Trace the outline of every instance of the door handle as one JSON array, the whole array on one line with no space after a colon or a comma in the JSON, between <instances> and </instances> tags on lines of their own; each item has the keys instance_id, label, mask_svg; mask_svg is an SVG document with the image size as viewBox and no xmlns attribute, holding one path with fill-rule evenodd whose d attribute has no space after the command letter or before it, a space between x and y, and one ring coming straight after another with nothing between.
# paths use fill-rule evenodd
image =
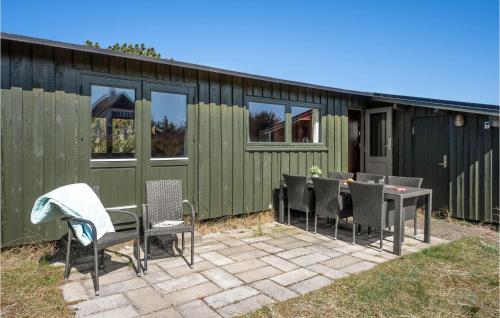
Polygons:
<instances>
[{"instance_id":1,"label":"door handle","mask_svg":"<svg viewBox=\"0 0 500 318\"><path fill-rule=\"evenodd\" d=\"M447 160L447 155L443 155L443 162L437 164L444 167L442 168L447 168L447 163L448 165Z\"/></svg>"}]
</instances>

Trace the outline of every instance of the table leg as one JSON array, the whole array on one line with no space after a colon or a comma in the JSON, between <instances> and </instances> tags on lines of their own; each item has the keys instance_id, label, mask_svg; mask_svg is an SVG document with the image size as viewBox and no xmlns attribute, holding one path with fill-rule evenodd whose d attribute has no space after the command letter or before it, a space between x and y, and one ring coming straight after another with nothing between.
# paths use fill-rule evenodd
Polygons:
<instances>
[{"instance_id":1,"label":"table leg","mask_svg":"<svg viewBox=\"0 0 500 318\"><path fill-rule=\"evenodd\" d=\"M278 219L279 223L284 223L284 193L283 182L280 182L279 197L279 214Z\"/></svg>"},{"instance_id":2,"label":"table leg","mask_svg":"<svg viewBox=\"0 0 500 318\"><path fill-rule=\"evenodd\" d=\"M426 243L430 243L431 241L430 237L431 229L431 221L432 201L432 192L426 196L426 198L425 217L424 234L424 242Z\"/></svg>"},{"instance_id":3,"label":"table leg","mask_svg":"<svg viewBox=\"0 0 500 318\"><path fill-rule=\"evenodd\" d=\"M398 195L395 201L395 203L394 224L393 247L393 253L398 256L401 255L401 236L403 232L402 223L403 225L402 215L401 215L403 207L402 206L403 201Z\"/></svg>"}]
</instances>

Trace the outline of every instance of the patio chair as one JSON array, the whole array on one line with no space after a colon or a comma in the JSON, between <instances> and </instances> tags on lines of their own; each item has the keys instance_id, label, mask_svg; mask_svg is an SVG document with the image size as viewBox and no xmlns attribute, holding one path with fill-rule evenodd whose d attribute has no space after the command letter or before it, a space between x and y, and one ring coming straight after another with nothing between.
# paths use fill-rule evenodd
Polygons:
<instances>
[{"instance_id":1,"label":"patio chair","mask_svg":"<svg viewBox=\"0 0 500 318\"><path fill-rule=\"evenodd\" d=\"M345 172L337 171L331 171L329 172L328 173L328 178L332 179L336 179L343 180L351 179L354 177L354 173Z\"/></svg>"},{"instance_id":2,"label":"patio chair","mask_svg":"<svg viewBox=\"0 0 500 318\"><path fill-rule=\"evenodd\" d=\"M182 251L184 251L185 245L184 232L191 232L191 251L190 266L194 265L194 232L195 210L190 202L182 199L182 184L181 180L156 180L154 181L146 181L146 192L147 204L143 204L143 218L144 240L144 274L147 274L147 267L149 238L155 236L181 233L182 237ZM185 223L183 219L183 205L187 205L191 213L191 224ZM173 222L165 227L159 223Z\"/></svg>"},{"instance_id":3,"label":"patio chair","mask_svg":"<svg viewBox=\"0 0 500 318\"><path fill-rule=\"evenodd\" d=\"M417 216L416 212L418 200L418 198L411 198L403 200L404 218L405 221L414 219L414 236L418 235L417 234ZM409 187L420 188L424 178L412 177L388 176L388 184L396 186ZM387 216L386 225L390 227L394 225L394 201L390 201L388 204L388 208L391 212Z\"/></svg>"},{"instance_id":4,"label":"patio chair","mask_svg":"<svg viewBox=\"0 0 500 318\"><path fill-rule=\"evenodd\" d=\"M309 213L312 209L311 204L309 189L307 182L307 177L303 176L294 176L283 174L284 180L286 185L287 193L287 199L288 223L290 226L290 212L292 209L297 211L306 212L306 232L308 229L308 225Z\"/></svg>"},{"instance_id":5,"label":"patio chair","mask_svg":"<svg viewBox=\"0 0 500 318\"><path fill-rule=\"evenodd\" d=\"M337 234L339 218L346 218L353 215L351 206L348 206L347 201L340 193L340 180L320 178L312 178L315 194L315 220L314 231L316 234L317 228L317 218L335 219L334 234L334 239L337 240Z\"/></svg>"},{"instance_id":6,"label":"patio chair","mask_svg":"<svg viewBox=\"0 0 500 318\"><path fill-rule=\"evenodd\" d=\"M379 183L379 180L384 179L385 181L385 176L381 175L366 173L357 172L356 175L356 181L361 182L369 182L373 181L375 183Z\"/></svg>"},{"instance_id":7,"label":"patio chair","mask_svg":"<svg viewBox=\"0 0 500 318\"><path fill-rule=\"evenodd\" d=\"M384 201L384 184L373 184L358 182L353 182L348 184L353 204L353 218L352 239L352 243L355 244L356 224L363 225L380 229L380 248L382 251L383 245L383 239L384 229L386 226L387 206L387 202Z\"/></svg>"},{"instance_id":8,"label":"patio chair","mask_svg":"<svg viewBox=\"0 0 500 318\"><path fill-rule=\"evenodd\" d=\"M114 232L109 232L105 234L99 239L97 241L97 233L95 225L92 222L85 219L73 217L65 217L61 219L67 222L68 228L67 245L64 276L66 280L70 273L70 265L71 242L76 236L72 227L70 221L82 222L88 224L92 230L92 234L93 238L92 242L94 253L94 285L95 295L99 296L99 268L104 269L104 253L106 248L133 240L135 245L134 252L134 256L136 257L137 265L136 270L137 276L141 277L140 264L140 248L139 219L136 214L132 212L114 209L107 209L107 212L117 213L129 216L135 221L135 229L126 231ZM100 200L100 188L97 186L92 188Z\"/></svg>"}]
</instances>

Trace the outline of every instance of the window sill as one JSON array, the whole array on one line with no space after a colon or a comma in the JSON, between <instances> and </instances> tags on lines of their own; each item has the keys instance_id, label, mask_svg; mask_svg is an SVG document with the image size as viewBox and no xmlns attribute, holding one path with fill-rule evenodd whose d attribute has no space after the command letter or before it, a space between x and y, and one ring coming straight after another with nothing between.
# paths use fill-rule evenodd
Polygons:
<instances>
[{"instance_id":1,"label":"window sill","mask_svg":"<svg viewBox=\"0 0 500 318\"><path fill-rule=\"evenodd\" d=\"M277 144L279 145L273 144L264 144L260 143L258 144L247 144L245 150L251 152L256 152L279 151L289 151L293 152L302 151L329 151L325 144Z\"/></svg>"},{"instance_id":2,"label":"window sill","mask_svg":"<svg viewBox=\"0 0 500 318\"><path fill-rule=\"evenodd\" d=\"M188 158L187 157L184 157L180 158L151 158L150 160L150 164L152 167L173 166L187 166L189 162Z\"/></svg>"},{"instance_id":3,"label":"window sill","mask_svg":"<svg viewBox=\"0 0 500 318\"><path fill-rule=\"evenodd\" d=\"M136 167L137 163L137 159L135 158L128 158L126 159L91 159L90 162L90 167L93 168L105 168L124 167Z\"/></svg>"}]
</instances>

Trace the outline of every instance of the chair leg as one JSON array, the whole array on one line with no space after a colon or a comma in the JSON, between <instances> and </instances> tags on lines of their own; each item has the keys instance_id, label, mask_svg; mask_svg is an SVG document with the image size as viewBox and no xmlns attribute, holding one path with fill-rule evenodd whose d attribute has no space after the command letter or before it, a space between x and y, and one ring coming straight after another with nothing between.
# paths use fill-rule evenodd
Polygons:
<instances>
[{"instance_id":1,"label":"chair leg","mask_svg":"<svg viewBox=\"0 0 500 318\"><path fill-rule=\"evenodd\" d=\"M184 232L182 232L181 237L181 242L182 240L181 244L182 250L183 252L185 248L185 239Z\"/></svg>"},{"instance_id":2,"label":"chair leg","mask_svg":"<svg viewBox=\"0 0 500 318\"><path fill-rule=\"evenodd\" d=\"M144 236L144 268L143 272L146 276L147 274L147 269L148 251L148 245L149 237L146 233Z\"/></svg>"},{"instance_id":3,"label":"chair leg","mask_svg":"<svg viewBox=\"0 0 500 318\"><path fill-rule=\"evenodd\" d=\"M141 270L140 253L140 237L139 235L136 241L135 239L135 248L136 250L134 254L136 258L137 265L136 270L137 276L140 277L141 275Z\"/></svg>"},{"instance_id":4,"label":"chair leg","mask_svg":"<svg viewBox=\"0 0 500 318\"><path fill-rule=\"evenodd\" d=\"M105 250L104 249L100 251L100 262L99 267L100 269L104 269L104 259L105 253L104 255Z\"/></svg>"},{"instance_id":5,"label":"chair leg","mask_svg":"<svg viewBox=\"0 0 500 318\"><path fill-rule=\"evenodd\" d=\"M66 280L69 276L70 270L70 258L71 248L72 232L70 228L68 231L67 242L66 259L65 266L65 270L64 277Z\"/></svg>"},{"instance_id":6,"label":"chair leg","mask_svg":"<svg viewBox=\"0 0 500 318\"><path fill-rule=\"evenodd\" d=\"M334 235L334 239L337 240L337 236L338 226L339 218L340 217L336 216L335 221Z\"/></svg>"},{"instance_id":7,"label":"chair leg","mask_svg":"<svg viewBox=\"0 0 500 318\"><path fill-rule=\"evenodd\" d=\"M317 234L317 215L315 212L314 227L314 234Z\"/></svg>"},{"instance_id":8,"label":"chair leg","mask_svg":"<svg viewBox=\"0 0 500 318\"><path fill-rule=\"evenodd\" d=\"M290 220L290 208L286 209L288 210L288 225L292 224L291 223Z\"/></svg>"},{"instance_id":9,"label":"chair leg","mask_svg":"<svg viewBox=\"0 0 500 318\"><path fill-rule=\"evenodd\" d=\"M97 248L97 244L96 246L94 242L94 261L95 279L95 286L94 284L95 294L97 296L99 296L99 269L98 258L99 254Z\"/></svg>"},{"instance_id":10,"label":"chair leg","mask_svg":"<svg viewBox=\"0 0 500 318\"><path fill-rule=\"evenodd\" d=\"M306 226L305 230L308 231L308 224L309 219L308 215L309 217L309 212L306 212Z\"/></svg>"},{"instance_id":11,"label":"chair leg","mask_svg":"<svg viewBox=\"0 0 500 318\"><path fill-rule=\"evenodd\" d=\"M384 250L383 249L383 244L384 230L382 226L380 229L380 251Z\"/></svg>"},{"instance_id":12,"label":"chair leg","mask_svg":"<svg viewBox=\"0 0 500 318\"><path fill-rule=\"evenodd\" d=\"M362 228L361 224L358 224L357 229L358 233L356 234L361 235Z\"/></svg>"},{"instance_id":13,"label":"chair leg","mask_svg":"<svg viewBox=\"0 0 500 318\"><path fill-rule=\"evenodd\" d=\"M356 229L356 225L353 221L352 230L352 244L355 245L355 241Z\"/></svg>"},{"instance_id":14,"label":"chair leg","mask_svg":"<svg viewBox=\"0 0 500 318\"><path fill-rule=\"evenodd\" d=\"M194 231L192 231L191 234L191 266L195 265L194 264Z\"/></svg>"},{"instance_id":15,"label":"chair leg","mask_svg":"<svg viewBox=\"0 0 500 318\"><path fill-rule=\"evenodd\" d=\"M414 221L414 237L418 236L417 235L417 218L415 218Z\"/></svg>"},{"instance_id":16,"label":"chair leg","mask_svg":"<svg viewBox=\"0 0 500 318\"><path fill-rule=\"evenodd\" d=\"M368 232L368 237L371 238L372 236L372 228L370 227L368 227L367 234Z\"/></svg>"}]
</instances>

